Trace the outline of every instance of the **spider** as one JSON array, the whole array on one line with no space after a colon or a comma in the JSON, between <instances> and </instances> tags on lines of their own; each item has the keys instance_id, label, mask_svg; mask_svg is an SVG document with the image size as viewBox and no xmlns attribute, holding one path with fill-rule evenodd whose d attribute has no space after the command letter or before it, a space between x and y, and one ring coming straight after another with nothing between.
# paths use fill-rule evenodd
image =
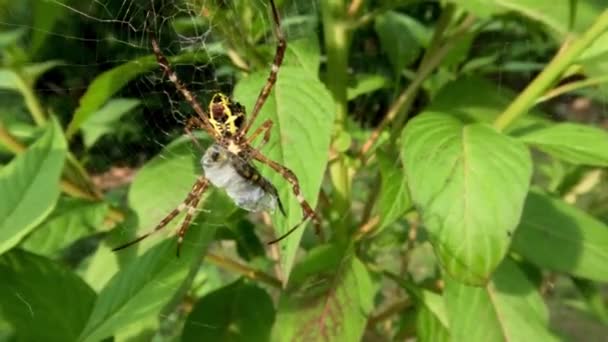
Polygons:
<instances>
[{"instance_id":1,"label":"spider","mask_svg":"<svg viewBox=\"0 0 608 342\"><path fill-rule=\"evenodd\" d=\"M288 168L264 156L259 149L269 141L273 124L269 118L248 136L251 127L273 88L286 50L286 41L280 27L281 21L274 0L269 0L277 43L274 59L269 75L257 98L253 109L247 119L245 107L221 93L214 94L208 106L207 114L195 96L178 77L167 59L161 51L155 37L151 38L152 48L161 69L189 104L197 115L189 119L184 129L196 145L202 150L192 133L193 129L202 129L216 142L206 150L201 161L206 176L199 176L184 200L164 218L158 224L155 228L131 241L113 249L115 251L128 247L143 240L152 234L162 229L180 213L186 209L186 215L178 230L177 255L179 256L181 246L201 198L211 184L224 189L237 205L250 211L273 210L277 204L281 212L285 213L275 187L252 166L251 162L256 161L268 166L283 177L291 186L294 194L302 209L303 217L299 223L268 244L277 243L289 235L308 219L312 220L318 233L320 228L320 221L314 210L301 194L299 182L295 174ZM252 142L263 133L262 141L257 148L252 146Z\"/></svg>"}]
</instances>

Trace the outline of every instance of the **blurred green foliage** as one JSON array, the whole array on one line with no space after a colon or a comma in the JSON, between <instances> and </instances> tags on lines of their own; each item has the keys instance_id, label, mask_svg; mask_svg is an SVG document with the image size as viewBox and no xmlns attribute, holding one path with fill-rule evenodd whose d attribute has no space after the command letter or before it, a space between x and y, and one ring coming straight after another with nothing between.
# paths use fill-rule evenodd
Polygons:
<instances>
[{"instance_id":1,"label":"blurred green foliage","mask_svg":"<svg viewBox=\"0 0 608 342\"><path fill-rule=\"evenodd\" d=\"M276 1L288 45L278 80L254 127L269 118L274 122L271 139L261 152L293 170L300 180L303 195L318 210L325 239L302 228L277 245L265 245L301 220L301 211L288 183L264 165L257 166L276 187L288 214L246 215L223 192L213 190L203 199L178 259L173 232L184 217L178 216L167 228L134 246L116 253L110 250L155 226L167 213L180 204L201 172L199 148L182 131L193 112L158 66L149 42L153 34L183 81L205 105L215 91L227 92L250 109L267 78L276 44L269 1L30 0L18 2L0 1L0 335L2 341L198 340L253 341L461 340L474 341L599 340L608 334L606 300L608 225L608 141L606 107L608 72L608 13L602 0L539 1L523 0L398 0ZM200 131L195 138L205 147L212 142Z\"/></svg>"}]
</instances>

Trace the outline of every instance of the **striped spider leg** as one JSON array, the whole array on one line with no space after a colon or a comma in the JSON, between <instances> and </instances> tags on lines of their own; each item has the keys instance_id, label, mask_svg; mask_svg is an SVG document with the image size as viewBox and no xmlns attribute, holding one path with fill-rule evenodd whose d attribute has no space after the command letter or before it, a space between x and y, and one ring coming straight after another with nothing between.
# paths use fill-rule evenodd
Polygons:
<instances>
[{"instance_id":1,"label":"striped spider leg","mask_svg":"<svg viewBox=\"0 0 608 342\"><path fill-rule=\"evenodd\" d=\"M174 209L158 223L156 227L133 240L129 242L112 249L114 252L131 246L143 240L153 234L160 231L165 227L180 213L186 209L186 215L178 230L177 256L179 257L184 237L189 227L193 217L196 212L198 204L203 195L208 188L209 182L205 177L199 176L190 191L187 195L183 202Z\"/></svg>"}]
</instances>

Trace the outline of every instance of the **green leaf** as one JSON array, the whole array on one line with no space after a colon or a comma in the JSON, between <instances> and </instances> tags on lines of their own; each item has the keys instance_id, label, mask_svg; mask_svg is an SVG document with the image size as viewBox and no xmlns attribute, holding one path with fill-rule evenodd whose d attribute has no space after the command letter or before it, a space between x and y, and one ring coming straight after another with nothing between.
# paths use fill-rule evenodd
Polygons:
<instances>
[{"instance_id":1,"label":"green leaf","mask_svg":"<svg viewBox=\"0 0 608 342\"><path fill-rule=\"evenodd\" d=\"M303 196L314 209L329 155L329 147L335 112L333 99L325 87L316 76L300 68L285 66L280 69L277 83L270 95L255 124L252 131L268 118L274 122L270 141L262 151L268 157L290 168L298 178ZM281 235L300 221L302 217L301 208L294 196L290 185L278 174L259 164L261 172L277 187L279 195L285 207L288 216L286 220L278 212L273 215L273 222L277 236ZM251 109L267 77L267 70L247 77L238 83L234 92L235 99ZM281 266L287 280L304 228L303 226L280 243L281 251Z\"/></svg>"},{"instance_id":2,"label":"green leaf","mask_svg":"<svg viewBox=\"0 0 608 342\"><path fill-rule=\"evenodd\" d=\"M444 325L442 323L434 313L425 306L421 306L418 310L416 318L416 336L419 341L450 341L449 334L449 329Z\"/></svg>"},{"instance_id":3,"label":"green leaf","mask_svg":"<svg viewBox=\"0 0 608 342\"><path fill-rule=\"evenodd\" d=\"M562 123L550 127L534 130L519 136L522 141L558 158L574 164L583 164L597 166L608 166L608 134L605 130L591 126L573 123Z\"/></svg>"},{"instance_id":4,"label":"green leaf","mask_svg":"<svg viewBox=\"0 0 608 342\"><path fill-rule=\"evenodd\" d=\"M75 341L85 324L95 300L95 292L91 289L78 277L68 269L46 258L20 250L16 249L3 255L0 259L0 310L2 314L14 327L19 341Z\"/></svg>"},{"instance_id":5,"label":"green leaf","mask_svg":"<svg viewBox=\"0 0 608 342\"><path fill-rule=\"evenodd\" d=\"M404 215L406 211L412 207L412 202L408 190L408 184L405 172L402 168L400 160L391 159L387 154L376 153L380 169L382 180L380 191L376 205L376 211L380 218L380 222L378 228L380 230L393 223Z\"/></svg>"},{"instance_id":6,"label":"green leaf","mask_svg":"<svg viewBox=\"0 0 608 342\"><path fill-rule=\"evenodd\" d=\"M348 88L347 92L347 96L348 100L352 100L361 95L371 93L375 91L389 86L389 80L385 77L381 75L373 74L367 75L356 75L357 80L354 86Z\"/></svg>"},{"instance_id":7,"label":"green leaf","mask_svg":"<svg viewBox=\"0 0 608 342\"><path fill-rule=\"evenodd\" d=\"M318 74L320 63L320 49L318 40L316 36L311 35L306 38L300 39L293 41L289 41L286 52L284 62L285 65L294 66L299 66L305 69L309 72L314 75Z\"/></svg>"},{"instance_id":8,"label":"green leaf","mask_svg":"<svg viewBox=\"0 0 608 342\"><path fill-rule=\"evenodd\" d=\"M44 134L22 154L17 156L7 165L0 170L0 194L2 194L2 204L0 208L0 254L14 246L35 227L42 222L47 215L51 212L59 196L59 182L66 155L66 143L60 126L57 121L53 119L49 123Z\"/></svg>"},{"instance_id":9,"label":"green leaf","mask_svg":"<svg viewBox=\"0 0 608 342\"><path fill-rule=\"evenodd\" d=\"M22 81L17 73L10 69L2 68L0 71L0 89L19 90L22 83Z\"/></svg>"},{"instance_id":10,"label":"green leaf","mask_svg":"<svg viewBox=\"0 0 608 342\"><path fill-rule=\"evenodd\" d=\"M158 69L159 67L154 56L145 56L130 61L113 68L97 76L89 86L85 94L81 97L79 106L74 114L66 132L67 137L70 138L80 129L82 124L89 119L89 117L98 111L113 95L138 76L149 71ZM183 54L169 58L171 63L193 63L209 59L209 53L187 52Z\"/></svg>"},{"instance_id":11,"label":"green leaf","mask_svg":"<svg viewBox=\"0 0 608 342\"><path fill-rule=\"evenodd\" d=\"M608 263L608 226L583 211L560 200L541 193L537 191L531 191L527 198L521 222L513 241L512 250L520 254L533 263L540 267L567 273L585 278L608 282L608 274L605 270Z\"/></svg>"},{"instance_id":12,"label":"green leaf","mask_svg":"<svg viewBox=\"0 0 608 342\"><path fill-rule=\"evenodd\" d=\"M100 109L91 115L89 119L82 124L83 137L85 145L89 148L102 136L113 131L118 123L118 120L125 114L129 112L139 105L140 101L136 99L119 98L110 100Z\"/></svg>"},{"instance_id":13,"label":"green leaf","mask_svg":"<svg viewBox=\"0 0 608 342\"><path fill-rule=\"evenodd\" d=\"M535 285L527 279L525 274L511 259L505 259L493 276L492 281L483 287L471 287L447 278L444 296L448 312L451 341L553 341L558 339L548 331L549 319L549 313Z\"/></svg>"},{"instance_id":14,"label":"green leaf","mask_svg":"<svg viewBox=\"0 0 608 342\"><path fill-rule=\"evenodd\" d=\"M417 59L421 52L421 46L423 42L419 41L414 33L417 32L411 28L417 28L422 27L417 21L406 15L393 11L389 11L377 17L375 21L375 29L380 39L381 45L394 69L395 73L400 73L404 68L412 63Z\"/></svg>"},{"instance_id":15,"label":"green leaf","mask_svg":"<svg viewBox=\"0 0 608 342\"><path fill-rule=\"evenodd\" d=\"M302 263L298 264L294 270L292 280L286 292L280 298L277 318L273 331L273 341L292 341L296 340L311 341L359 341L364 331L368 317L373 305L373 299L375 294L369 273L361 262L357 258L349 256L342 258L342 252L335 246L329 246L325 245L313 250Z\"/></svg>"},{"instance_id":16,"label":"green leaf","mask_svg":"<svg viewBox=\"0 0 608 342\"><path fill-rule=\"evenodd\" d=\"M189 229L180 258L176 257L176 239L167 239L146 251L143 255L134 259L117 273L102 290L99 295L85 328L80 336L79 341L98 341L113 335L118 331L136 322L156 316L173 299L174 295L180 291L180 287L191 278L191 274L196 271L200 263L200 259L214 235L215 231L213 227L202 229Z\"/></svg>"},{"instance_id":17,"label":"green leaf","mask_svg":"<svg viewBox=\"0 0 608 342\"><path fill-rule=\"evenodd\" d=\"M448 273L462 282L478 285L484 284L506 254L512 235L519 221L532 172L532 166L529 154L524 145L516 140L498 133L488 126L480 124L465 125L444 113L426 112L410 121L403 133L402 155L413 201L420 212L439 260Z\"/></svg>"},{"instance_id":18,"label":"green leaf","mask_svg":"<svg viewBox=\"0 0 608 342\"><path fill-rule=\"evenodd\" d=\"M29 235L21 247L34 253L54 258L57 258L62 250L70 244L81 238L101 230L104 219L109 207L105 202L91 202L78 199L64 198L60 198L54 210L41 225L39 225L33 233Z\"/></svg>"},{"instance_id":19,"label":"green leaf","mask_svg":"<svg viewBox=\"0 0 608 342\"><path fill-rule=\"evenodd\" d=\"M480 17L488 18L493 15L500 15L509 12L514 12L543 24L558 35L563 36L571 32L581 32L586 29L604 7L606 3L601 0L592 0L578 1L574 2L576 7L573 10L565 1L556 6L548 6L546 2L535 0L450 0L450 2L457 3L458 5ZM573 27L570 27L570 19L573 12L576 13L576 20Z\"/></svg>"},{"instance_id":20,"label":"green leaf","mask_svg":"<svg viewBox=\"0 0 608 342\"><path fill-rule=\"evenodd\" d=\"M194 341L268 341L275 314L272 300L266 291L255 285L246 283L241 279L231 284L214 291L201 298L195 305L185 323L182 338L183 342Z\"/></svg>"},{"instance_id":21,"label":"green leaf","mask_svg":"<svg viewBox=\"0 0 608 342\"><path fill-rule=\"evenodd\" d=\"M54 32L53 29L55 25L65 14L65 12L68 7L64 4L68 0L55 0L51 1L45 0L40 1L35 1L32 5L33 20L32 29L32 34L29 54L32 56L36 56L36 54L50 33Z\"/></svg>"},{"instance_id":22,"label":"green leaf","mask_svg":"<svg viewBox=\"0 0 608 342\"><path fill-rule=\"evenodd\" d=\"M21 38L26 32L25 26L11 30L5 30L2 32L0 32L0 49L3 50L10 46L15 45Z\"/></svg>"}]
</instances>

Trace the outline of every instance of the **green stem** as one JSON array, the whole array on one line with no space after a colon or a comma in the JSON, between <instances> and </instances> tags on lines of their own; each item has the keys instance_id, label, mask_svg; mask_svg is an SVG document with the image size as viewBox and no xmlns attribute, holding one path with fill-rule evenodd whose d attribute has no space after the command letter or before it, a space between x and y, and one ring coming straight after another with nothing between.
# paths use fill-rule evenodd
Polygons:
<instances>
[{"instance_id":1,"label":"green stem","mask_svg":"<svg viewBox=\"0 0 608 342\"><path fill-rule=\"evenodd\" d=\"M327 0L321 2L321 8L327 56L327 72L326 83L336 103L335 129L334 138L340 136L343 131L347 115L347 104L348 54L350 42L350 32L348 28L346 13L346 5L344 0ZM329 170L334 190L334 198L332 203L337 210L340 217L344 217L350 208L351 184L346 157L342 154L330 165ZM336 235L340 238L345 238L347 234L348 220L341 220L340 228Z\"/></svg>"},{"instance_id":2,"label":"green stem","mask_svg":"<svg viewBox=\"0 0 608 342\"><path fill-rule=\"evenodd\" d=\"M608 10L605 10L597 19L589 29L585 32L576 40L566 39L561 49L554 57L547 66L506 109L494 122L494 126L498 131L502 130L519 117L526 113L536 102L539 97L558 80L567 69L584 51L588 47L603 33L608 29Z\"/></svg>"},{"instance_id":3,"label":"green stem","mask_svg":"<svg viewBox=\"0 0 608 342\"><path fill-rule=\"evenodd\" d=\"M590 78L565 84L564 84L549 91L544 95L537 100L535 104L541 103L561 95L570 92L589 87L597 85L608 82L608 76L601 76L594 78Z\"/></svg>"},{"instance_id":4,"label":"green stem","mask_svg":"<svg viewBox=\"0 0 608 342\"><path fill-rule=\"evenodd\" d=\"M407 114L419 89L428 77L441 63L445 57L467 32L470 27L475 21L474 16L467 16L450 38L442 45L436 47L435 44L439 44L439 41L431 45L413 79L409 85L400 95L390 108L386 115L380 124L372 133L361 149L360 156L363 163L367 161L374 145L385 128L394 120L396 121L391 132L391 144L393 144L404 123L407 118ZM435 36L438 36L440 32L443 32L444 28L438 27Z\"/></svg>"},{"instance_id":5,"label":"green stem","mask_svg":"<svg viewBox=\"0 0 608 342\"><path fill-rule=\"evenodd\" d=\"M46 115L32 87L24 80L22 76L18 74L18 78L17 87L24 98L24 101L33 119L37 126L43 126L46 122Z\"/></svg>"}]
</instances>

